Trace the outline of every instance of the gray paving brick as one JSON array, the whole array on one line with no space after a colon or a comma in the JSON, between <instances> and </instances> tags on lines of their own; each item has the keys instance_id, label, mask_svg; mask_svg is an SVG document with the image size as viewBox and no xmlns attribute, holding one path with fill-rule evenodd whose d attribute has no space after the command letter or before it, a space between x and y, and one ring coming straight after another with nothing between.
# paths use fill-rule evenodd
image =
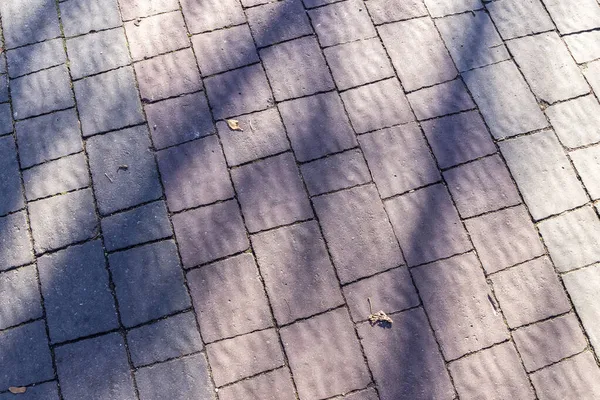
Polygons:
<instances>
[{"instance_id":1,"label":"gray paving brick","mask_svg":"<svg viewBox=\"0 0 600 400\"><path fill-rule=\"evenodd\" d=\"M334 89L335 86L318 43L314 37L304 37L260 50L260 55L263 62L277 101L308 95L323 91Z\"/></svg>"},{"instance_id":2,"label":"gray paving brick","mask_svg":"<svg viewBox=\"0 0 600 400\"><path fill-rule=\"evenodd\" d=\"M29 212L36 253L41 253L94 237L98 232L98 223L95 211L93 198L91 189L86 189L79 191L73 192L29 203Z\"/></svg>"},{"instance_id":3,"label":"gray paving brick","mask_svg":"<svg viewBox=\"0 0 600 400\"><path fill-rule=\"evenodd\" d=\"M225 202L181 213L173 216L173 224L180 249L183 266L187 268L191 267L246 250L249 245L240 211L235 200Z\"/></svg>"},{"instance_id":4,"label":"gray paving brick","mask_svg":"<svg viewBox=\"0 0 600 400\"><path fill-rule=\"evenodd\" d=\"M454 14L478 9L483 8L483 5L480 0L424 0L426 5L432 17L439 17L450 14Z\"/></svg>"},{"instance_id":5,"label":"gray paving brick","mask_svg":"<svg viewBox=\"0 0 600 400\"><path fill-rule=\"evenodd\" d=\"M597 28L600 26L600 5L592 0L583 0L579 2L577 7L572 7L572 4L567 0L544 0L545 5L561 34L565 34L570 33Z\"/></svg>"},{"instance_id":6,"label":"gray paving brick","mask_svg":"<svg viewBox=\"0 0 600 400\"><path fill-rule=\"evenodd\" d=\"M189 41L183 17L180 11L178 10L172 12L161 14L138 20L125 23L125 28L132 57L134 61L181 49L189 46Z\"/></svg>"},{"instance_id":7,"label":"gray paving brick","mask_svg":"<svg viewBox=\"0 0 600 400\"><path fill-rule=\"evenodd\" d=\"M254 232L306 219L311 218L313 213L298 170L294 158L290 152L276 156L237 168L231 171L232 177L248 230Z\"/></svg>"},{"instance_id":8,"label":"gray paving brick","mask_svg":"<svg viewBox=\"0 0 600 400\"><path fill-rule=\"evenodd\" d=\"M53 382L48 382L29 387L27 387L26 393L18 395L20 400L59 400L58 390L56 381L51 381ZM8 392L0 394L0 400L14 400L14 395Z\"/></svg>"},{"instance_id":9,"label":"gray paving brick","mask_svg":"<svg viewBox=\"0 0 600 400\"><path fill-rule=\"evenodd\" d=\"M279 153L289 149L289 144L284 127L276 108L272 108L267 110L238 117L236 119L243 130L242 132L230 129L228 125L224 120L217 123L217 128L221 141L227 162L231 166L237 165Z\"/></svg>"},{"instance_id":10,"label":"gray paving brick","mask_svg":"<svg viewBox=\"0 0 600 400\"><path fill-rule=\"evenodd\" d=\"M167 205L172 212L231 198L235 194L227 170L225 160L216 136L210 136L205 138L164 150L158 153L158 161L167 199Z\"/></svg>"},{"instance_id":11,"label":"gray paving brick","mask_svg":"<svg viewBox=\"0 0 600 400\"><path fill-rule=\"evenodd\" d=\"M468 93L464 84L460 79L422 89L408 94L407 97L415 113L416 117L420 120L428 119L475 108L475 104Z\"/></svg>"},{"instance_id":12,"label":"gray paving brick","mask_svg":"<svg viewBox=\"0 0 600 400\"><path fill-rule=\"evenodd\" d=\"M467 251L471 249L466 232L461 223L457 212L445 187L441 183L386 201L385 203L394 231L410 267Z\"/></svg>"},{"instance_id":13,"label":"gray paving brick","mask_svg":"<svg viewBox=\"0 0 600 400\"><path fill-rule=\"evenodd\" d=\"M88 171L87 163L83 152L57 160L36 166L30 169L23 171L23 178L26 196L29 201L86 187L91 183Z\"/></svg>"},{"instance_id":14,"label":"gray paving brick","mask_svg":"<svg viewBox=\"0 0 600 400\"><path fill-rule=\"evenodd\" d=\"M600 60L597 60L586 64L586 68L582 69L585 77L594 91L596 93L600 92Z\"/></svg>"},{"instance_id":15,"label":"gray paving brick","mask_svg":"<svg viewBox=\"0 0 600 400\"><path fill-rule=\"evenodd\" d=\"M365 4L375 25L379 24L397 21L406 19L410 19L427 15L427 9L423 0L367 0Z\"/></svg>"},{"instance_id":16,"label":"gray paving brick","mask_svg":"<svg viewBox=\"0 0 600 400\"><path fill-rule=\"evenodd\" d=\"M193 312L187 312L160 320L150 325L146 325L132 330L128 332L127 338L133 364L137 367L157 362L164 361L171 358L183 356L202 350L203 345Z\"/></svg>"},{"instance_id":17,"label":"gray paving brick","mask_svg":"<svg viewBox=\"0 0 600 400\"><path fill-rule=\"evenodd\" d=\"M109 30L93 33L69 39L66 42L69 58L70 68L73 79L77 79L126 65L130 63L130 58L124 31L121 27Z\"/></svg>"},{"instance_id":18,"label":"gray paving brick","mask_svg":"<svg viewBox=\"0 0 600 400\"><path fill-rule=\"evenodd\" d=\"M376 391L373 387L372 387L363 391L357 392L352 393L347 395L342 398L344 400L376 400L380 399Z\"/></svg>"},{"instance_id":19,"label":"gray paving brick","mask_svg":"<svg viewBox=\"0 0 600 400\"><path fill-rule=\"evenodd\" d=\"M296 158L301 162L307 161L354 147L358 144L338 93L331 93L320 94L279 104L279 110L287 131Z\"/></svg>"},{"instance_id":20,"label":"gray paving brick","mask_svg":"<svg viewBox=\"0 0 600 400\"><path fill-rule=\"evenodd\" d=\"M381 400L390 400L402 398L421 399L450 399L454 397L454 390L424 312L420 308L393 315L394 322L390 329L382 329L378 327L372 327L367 323L359 324L358 329L368 362L379 390ZM390 368L390 357L396 360L397 368Z\"/></svg>"},{"instance_id":21,"label":"gray paving brick","mask_svg":"<svg viewBox=\"0 0 600 400\"><path fill-rule=\"evenodd\" d=\"M81 245L73 246L61 251L40 257L38 261L38 265L40 280L51 340L54 343L65 341L117 328L118 324L114 301L109 286L109 276L106 270L103 247L100 241L94 241Z\"/></svg>"},{"instance_id":22,"label":"gray paving brick","mask_svg":"<svg viewBox=\"0 0 600 400\"><path fill-rule=\"evenodd\" d=\"M312 30L310 22L302 4L302 0L286 0L278 2L271 3L252 8L246 10L249 25L256 41L257 47L264 47L279 42L296 38L302 36L311 34Z\"/></svg>"},{"instance_id":23,"label":"gray paving brick","mask_svg":"<svg viewBox=\"0 0 600 400\"><path fill-rule=\"evenodd\" d=\"M353 126L357 133L363 133L408 122L414 120L408 101L397 79L393 78L346 91L341 96Z\"/></svg>"},{"instance_id":24,"label":"gray paving brick","mask_svg":"<svg viewBox=\"0 0 600 400\"><path fill-rule=\"evenodd\" d=\"M214 399L214 390L211 383L207 362L203 354L199 354L140 369L135 373L137 383L141 398L149 400L159 400L172 397L175 392L177 394L177 398L182 400L205 399Z\"/></svg>"},{"instance_id":25,"label":"gray paving brick","mask_svg":"<svg viewBox=\"0 0 600 400\"><path fill-rule=\"evenodd\" d=\"M539 226L540 231L548 248L551 257L555 264L557 269L563 272L600 261L600 221L592 207L584 207L541 222Z\"/></svg>"},{"instance_id":26,"label":"gray paving brick","mask_svg":"<svg viewBox=\"0 0 600 400\"><path fill-rule=\"evenodd\" d=\"M409 92L423 87L450 80L456 77L457 71L447 50L432 20L427 17L392 23L377 28L404 88Z\"/></svg>"},{"instance_id":27,"label":"gray paving brick","mask_svg":"<svg viewBox=\"0 0 600 400\"><path fill-rule=\"evenodd\" d=\"M141 105L136 88L133 70L130 66L81 80L74 83L74 89L82 127L83 135L88 136L98 133L118 129L123 127L140 123L144 121L143 115L141 111Z\"/></svg>"},{"instance_id":28,"label":"gray paving brick","mask_svg":"<svg viewBox=\"0 0 600 400\"><path fill-rule=\"evenodd\" d=\"M106 335L78 342L60 347L55 350L57 369L62 394L65 400L72 400L84 398L98 400L108 398L118 400L128 400L136 397L128 363L125 345L122 337L117 332Z\"/></svg>"},{"instance_id":29,"label":"gray paving brick","mask_svg":"<svg viewBox=\"0 0 600 400\"><path fill-rule=\"evenodd\" d=\"M4 331L0 334L0 362L5 366L10 366L10 368L3 368L0 374L0 390L5 391L11 386L22 386L46 380L53 379L54 375L50 350L48 346L46 333L43 321L37 321L8 330Z\"/></svg>"},{"instance_id":30,"label":"gray paving brick","mask_svg":"<svg viewBox=\"0 0 600 400\"><path fill-rule=\"evenodd\" d=\"M188 272L187 279L201 331L204 340L209 343L219 339L230 337L247 333L272 326L272 319L267 300L259 275L257 267L251 254L245 253L240 255Z\"/></svg>"},{"instance_id":31,"label":"gray paving brick","mask_svg":"<svg viewBox=\"0 0 600 400\"><path fill-rule=\"evenodd\" d=\"M0 102L7 102L10 100L9 97L9 92L8 75L4 74L0 76Z\"/></svg>"},{"instance_id":32,"label":"gray paving brick","mask_svg":"<svg viewBox=\"0 0 600 400\"><path fill-rule=\"evenodd\" d=\"M413 276L434 331L439 340L442 352L447 360L452 360L467 354L506 340L510 336L501 315L496 313L490 302L491 291L486 281L478 260L473 252L426 265L413 270ZM448 321L447 315L453 315L452 322Z\"/></svg>"},{"instance_id":33,"label":"gray paving brick","mask_svg":"<svg viewBox=\"0 0 600 400\"><path fill-rule=\"evenodd\" d=\"M154 101L183 94L195 92L202 89L202 85L200 75L193 53L191 49L184 49L139 62L134 65L139 85L140 93L144 101Z\"/></svg>"},{"instance_id":34,"label":"gray paving brick","mask_svg":"<svg viewBox=\"0 0 600 400\"><path fill-rule=\"evenodd\" d=\"M513 335L517 348L522 358L527 371L531 371L536 370L558 361L564 358L583 351L587 345L584 334L581 330L576 316L572 313L557 318L521 328L515 331Z\"/></svg>"},{"instance_id":35,"label":"gray paving brick","mask_svg":"<svg viewBox=\"0 0 600 400\"><path fill-rule=\"evenodd\" d=\"M591 32L587 32L566 36L563 38L571 54L578 64L585 63L600 58L600 31L593 31Z\"/></svg>"},{"instance_id":36,"label":"gray paving brick","mask_svg":"<svg viewBox=\"0 0 600 400\"><path fill-rule=\"evenodd\" d=\"M600 174L600 145L596 145L591 147L583 149L570 153L570 156L586 188L592 199L600 199L600 183L597 178Z\"/></svg>"},{"instance_id":37,"label":"gray paving brick","mask_svg":"<svg viewBox=\"0 0 600 400\"><path fill-rule=\"evenodd\" d=\"M486 6L500 34L505 40L527 35L534 33L538 33L554 29L554 25L541 1L542 0L505 0L498 2L488 2Z\"/></svg>"},{"instance_id":38,"label":"gray paving brick","mask_svg":"<svg viewBox=\"0 0 600 400\"><path fill-rule=\"evenodd\" d=\"M17 150L14 139L9 136L0 139L0 216L15 211L25 206L20 179L19 164L17 158Z\"/></svg>"},{"instance_id":39,"label":"gray paving brick","mask_svg":"<svg viewBox=\"0 0 600 400\"><path fill-rule=\"evenodd\" d=\"M347 42L374 37L377 35L376 31L372 23L362 0L348 0L343 2L339 2L312 10L308 11L319 40L320 44L325 47Z\"/></svg>"},{"instance_id":40,"label":"gray paving brick","mask_svg":"<svg viewBox=\"0 0 600 400\"><path fill-rule=\"evenodd\" d=\"M600 372L591 352L586 352L569 359L561 362L531 375L531 379L539 398L543 400L569 398L594 398L600 396Z\"/></svg>"},{"instance_id":41,"label":"gray paving brick","mask_svg":"<svg viewBox=\"0 0 600 400\"><path fill-rule=\"evenodd\" d=\"M508 46L511 52L535 95L548 103L553 103L560 100L564 100L584 94L589 93L589 87L566 47L556 32L549 32L508 41Z\"/></svg>"},{"instance_id":42,"label":"gray paving brick","mask_svg":"<svg viewBox=\"0 0 600 400\"><path fill-rule=\"evenodd\" d=\"M360 136L359 141L369 167L380 194L383 198L402 193L440 180L441 178L434 160L418 125L413 123L373 132Z\"/></svg>"},{"instance_id":43,"label":"gray paving brick","mask_svg":"<svg viewBox=\"0 0 600 400\"><path fill-rule=\"evenodd\" d=\"M332 256L339 277L342 283L347 283L366 276L398 266L404 263L401 252L390 225L374 185L368 185L321 196L313 199L313 203L321 224L324 236Z\"/></svg>"},{"instance_id":44,"label":"gray paving brick","mask_svg":"<svg viewBox=\"0 0 600 400\"><path fill-rule=\"evenodd\" d=\"M451 364L449 368L459 395L463 398L479 398L502 399L510 398L527 399L532 399L536 398L522 365L512 343L507 342L468 356Z\"/></svg>"},{"instance_id":45,"label":"gray paving brick","mask_svg":"<svg viewBox=\"0 0 600 400\"><path fill-rule=\"evenodd\" d=\"M94 189L98 205L99 212L104 215L162 197L162 190L155 161L150 148L150 143L145 125L90 138L87 142L87 148Z\"/></svg>"},{"instance_id":46,"label":"gray paving brick","mask_svg":"<svg viewBox=\"0 0 600 400\"><path fill-rule=\"evenodd\" d=\"M299 397L303 399L313 399L329 397L365 387L371 380L360 349L360 345L355 333L354 328L347 311L341 308L336 310L302 321L281 329L280 333L289 361L291 370L296 382Z\"/></svg>"},{"instance_id":47,"label":"gray paving brick","mask_svg":"<svg viewBox=\"0 0 600 400\"><path fill-rule=\"evenodd\" d=\"M71 0L59 3L62 24L65 36L74 36L105 29L117 27L121 24L117 0Z\"/></svg>"},{"instance_id":48,"label":"gray paving brick","mask_svg":"<svg viewBox=\"0 0 600 400\"><path fill-rule=\"evenodd\" d=\"M508 137L546 127L548 124L535 99L513 62L507 61L466 72L462 76L490 129L493 136L497 139Z\"/></svg>"},{"instance_id":49,"label":"gray paving brick","mask_svg":"<svg viewBox=\"0 0 600 400\"><path fill-rule=\"evenodd\" d=\"M3 329L20 324L29 320L36 319L42 317L43 313L35 266L31 265L16 270L0 273L0 297L4 300L0 304L0 329Z\"/></svg>"},{"instance_id":50,"label":"gray paving brick","mask_svg":"<svg viewBox=\"0 0 600 400\"><path fill-rule=\"evenodd\" d=\"M211 105L215 119L220 119L246 113L263 110L269 107L273 104L273 99L265 73L262 67L257 64L210 77L204 80L209 101Z\"/></svg>"},{"instance_id":51,"label":"gray paving brick","mask_svg":"<svg viewBox=\"0 0 600 400\"><path fill-rule=\"evenodd\" d=\"M562 144L570 148L578 147L600 142L600 105L593 95L589 95L550 106L546 109L546 113L556 133Z\"/></svg>"},{"instance_id":52,"label":"gray paving brick","mask_svg":"<svg viewBox=\"0 0 600 400\"><path fill-rule=\"evenodd\" d=\"M252 243L266 288L270 298L276 320L279 325L287 324L299 318L305 318L343 304L343 300L335 273L319 230L318 224L314 221L281 228L252 236Z\"/></svg>"},{"instance_id":53,"label":"gray paving brick","mask_svg":"<svg viewBox=\"0 0 600 400\"><path fill-rule=\"evenodd\" d=\"M9 102L4 104L0 104L0 135L12 133L13 129L13 125L11 108Z\"/></svg>"},{"instance_id":54,"label":"gray paving brick","mask_svg":"<svg viewBox=\"0 0 600 400\"><path fill-rule=\"evenodd\" d=\"M300 166L301 172L310 195L316 195L357 185L369 182L371 178L367 165L363 156L359 149L355 149L318 160Z\"/></svg>"},{"instance_id":55,"label":"gray paving brick","mask_svg":"<svg viewBox=\"0 0 600 400\"><path fill-rule=\"evenodd\" d=\"M161 241L109 255L109 263L115 287L116 295L123 324L128 327L136 325L188 308L191 304L184 282L184 278L177 256L177 247L173 241Z\"/></svg>"},{"instance_id":56,"label":"gray paving brick","mask_svg":"<svg viewBox=\"0 0 600 400\"><path fill-rule=\"evenodd\" d=\"M29 263L34 261L32 245L28 230L28 226L25 211L23 211L0 218L0 232L2 232L0 239L0 270L4 270Z\"/></svg>"},{"instance_id":57,"label":"gray paving brick","mask_svg":"<svg viewBox=\"0 0 600 400\"><path fill-rule=\"evenodd\" d=\"M562 148L552 131L544 131L535 134L506 141L500 143L500 149L534 219L538 220L581 205L587 202L587 198Z\"/></svg>"},{"instance_id":58,"label":"gray paving brick","mask_svg":"<svg viewBox=\"0 0 600 400\"><path fill-rule=\"evenodd\" d=\"M168 218L166 206L163 201L158 201L127 211L104 218L101 221L104 242L107 250L111 251L130 246L171 236L172 234L170 223Z\"/></svg>"},{"instance_id":59,"label":"gray paving brick","mask_svg":"<svg viewBox=\"0 0 600 400\"><path fill-rule=\"evenodd\" d=\"M312 8L328 4L334 3L337 0L303 0L304 3L306 8Z\"/></svg>"},{"instance_id":60,"label":"gray paving brick","mask_svg":"<svg viewBox=\"0 0 600 400\"><path fill-rule=\"evenodd\" d=\"M222 400L229 400L246 399L254 398L264 400L293 400L296 398L293 384L291 380L290 375L287 368L281 368L274 371L259 375L251 379L244 380L229 386L219 389L219 398Z\"/></svg>"},{"instance_id":61,"label":"gray paving brick","mask_svg":"<svg viewBox=\"0 0 600 400\"><path fill-rule=\"evenodd\" d=\"M181 7L189 29L191 33L197 33L214 30L228 26L240 24L245 22L245 17L241 5L238 0L211 0L200 2L193 0L180 0Z\"/></svg>"},{"instance_id":62,"label":"gray paving brick","mask_svg":"<svg viewBox=\"0 0 600 400\"><path fill-rule=\"evenodd\" d=\"M0 3L0 12L3 22L3 34L5 43L7 48L12 48L42 41L60 36L60 31L58 17L55 2L51 0L7 0Z\"/></svg>"},{"instance_id":63,"label":"gray paving brick","mask_svg":"<svg viewBox=\"0 0 600 400\"><path fill-rule=\"evenodd\" d=\"M119 0L120 7L123 20L126 21L140 17L144 17L178 9L179 5L177 0Z\"/></svg>"},{"instance_id":64,"label":"gray paving brick","mask_svg":"<svg viewBox=\"0 0 600 400\"><path fill-rule=\"evenodd\" d=\"M33 72L62 64L66 61L66 55L63 47L63 43L61 39L55 39L7 51L8 67L8 71L11 78L13 78Z\"/></svg>"}]
</instances>

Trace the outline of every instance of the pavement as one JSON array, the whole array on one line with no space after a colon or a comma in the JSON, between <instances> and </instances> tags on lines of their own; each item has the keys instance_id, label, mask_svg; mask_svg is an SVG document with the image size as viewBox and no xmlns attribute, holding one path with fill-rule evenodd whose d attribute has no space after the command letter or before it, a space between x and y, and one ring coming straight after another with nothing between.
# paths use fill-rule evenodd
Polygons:
<instances>
[{"instance_id":1,"label":"pavement","mask_svg":"<svg viewBox=\"0 0 600 400\"><path fill-rule=\"evenodd\" d=\"M44 400L207 399L219 400L576 399L600 399L600 17L598 0L281 0L1 0L2 49L0 56L0 399Z\"/></svg>"}]
</instances>

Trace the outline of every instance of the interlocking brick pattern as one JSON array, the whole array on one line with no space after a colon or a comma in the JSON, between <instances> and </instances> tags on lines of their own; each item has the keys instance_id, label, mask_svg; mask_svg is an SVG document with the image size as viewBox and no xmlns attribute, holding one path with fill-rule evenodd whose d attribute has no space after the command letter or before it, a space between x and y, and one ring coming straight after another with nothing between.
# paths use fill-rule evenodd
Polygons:
<instances>
[{"instance_id":1,"label":"interlocking brick pattern","mask_svg":"<svg viewBox=\"0 0 600 400\"><path fill-rule=\"evenodd\" d=\"M65 0L0 0L0 265L0 399L12 399L9 386L27 386L23 399L72 400L86 399L359 400L505 398L596 398L600 396L600 341L598 295L600 285L600 4L595 0ZM371 325L368 316L381 310L394 322Z\"/></svg>"}]
</instances>

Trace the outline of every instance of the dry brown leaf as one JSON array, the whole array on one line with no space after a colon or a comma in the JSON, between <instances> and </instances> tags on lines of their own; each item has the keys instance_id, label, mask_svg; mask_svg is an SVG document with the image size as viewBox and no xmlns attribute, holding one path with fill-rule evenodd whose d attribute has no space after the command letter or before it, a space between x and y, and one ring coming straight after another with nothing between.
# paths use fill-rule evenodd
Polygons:
<instances>
[{"instance_id":1,"label":"dry brown leaf","mask_svg":"<svg viewBox=\"0 0 600 400\"><path fill-rule=\"evenodd\" d=\"M9 392L13 394L22 394L26 392L27 388L25 387L9 387Z\"/></svg>"},{"instance_id":2,"label":"dry brown leaf","mask_svg":"<svg viewBox=\"0 0 600 400\"><path fill-rule=\"evenodd\" d=\"M383 326L390 325L394 322L393 321L385 312L381 311L381 310L373 314L371 300L369 297L368 300L370 312L368 319L371 325L372 326L379 325Z\"/></svg>"},{"instance_id":3,"label":"dry brown leaf","mask_svg":"<svg viewBox=\"0 0 600 400\"><path fill-rule=\"evenodd\" d=\"M234 131L243 131L239 124L239 121L234 119L233 119L226 120L226 121L230 129Z\"/></svg>"}]
</instances>

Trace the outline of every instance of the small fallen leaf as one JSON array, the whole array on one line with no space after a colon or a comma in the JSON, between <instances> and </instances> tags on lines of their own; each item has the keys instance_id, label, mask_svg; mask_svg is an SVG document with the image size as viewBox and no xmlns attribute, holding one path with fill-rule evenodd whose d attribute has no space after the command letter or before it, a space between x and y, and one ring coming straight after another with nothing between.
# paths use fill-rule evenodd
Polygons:
<instances>
[{"instance_id":1,"label":"small fallen leaf","mask_svg":"<svg viewBox=\"0 0 600 400\"><path fill-rule=\"evenodd\" d=\"M381 310L373 314L371 300L372 299L368 298L370 313L368 319L371 325L372 326L379 325L384 327L388 327L392 325L393 321L386 313Z\"/></svg>"},{"instance_id":2,"label":"small fallen leaf","mask_svg":"<svg viewBox=\"0 0 600 400\"><path fill-rule=\"evenodd\" d=\"M141 18L137 18L134 22L134 24L135 26L139 26L141 22Z\"/></svg>"},{"instance_id":3,"label":"small fallen leaf","mask_svg":"<svg viewBox=\"0 0 600 400\"><path fill-rule=\"evenodd\" d=\"M26 392L27 388L25 387L9 387L9 389L10 393L15 394L22 394Z\"/></svg>"},{"instance_id":4,"label":"small fallen leaf","mask_svg":"<svg viewBox=\"0 0 600 400\"><path fill-rule=\"evenodd\" d=\"M239 121L234 119L226 120L226 121L230 129L234 131L243 131L239 124Z\"/></svg>"}]
</instances>

